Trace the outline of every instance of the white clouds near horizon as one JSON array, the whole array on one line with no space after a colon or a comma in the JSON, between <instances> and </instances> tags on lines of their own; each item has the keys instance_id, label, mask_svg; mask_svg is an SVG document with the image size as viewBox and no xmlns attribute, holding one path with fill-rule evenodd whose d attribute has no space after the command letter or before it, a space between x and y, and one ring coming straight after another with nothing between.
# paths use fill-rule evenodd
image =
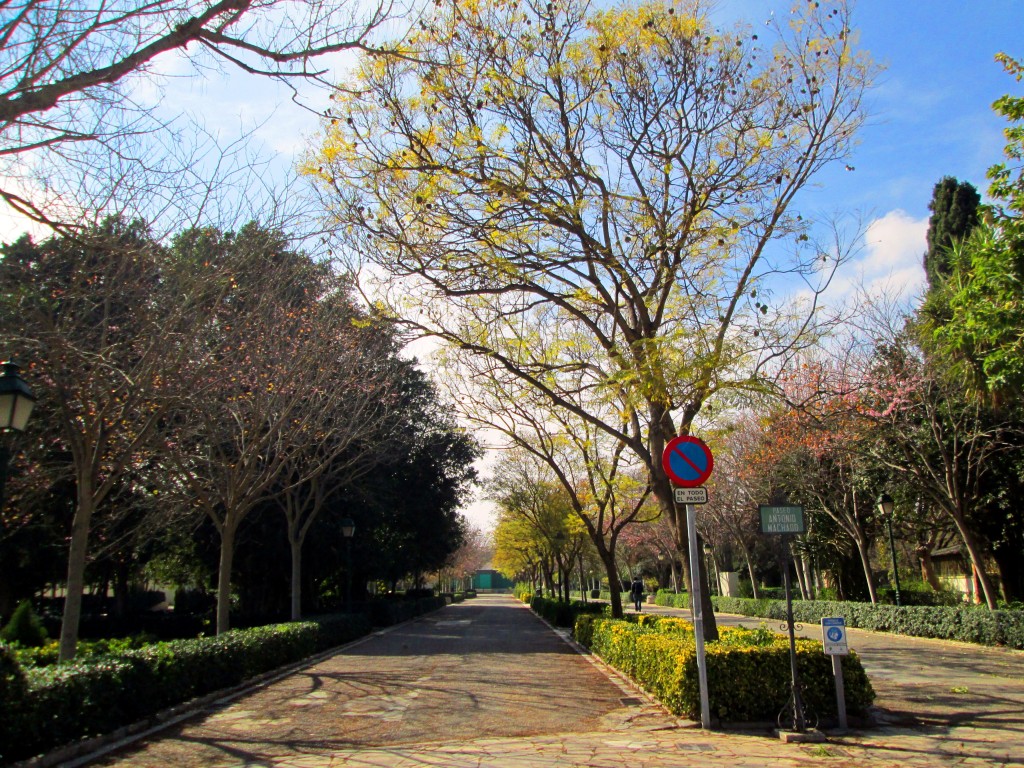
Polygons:
<instances>
[{"instance_id":1,"label":"white clouds near horizon","mask_svg":"<svg viewBox=\"0 0 1024 768\"><path fill-rule=\"evenodd\" d=\"M916 219L901 209L894 209L869 223L864 233L861 254L840 267L825 295L828 302L835 305L851 299L857 294L863 292L870 296L883 293L905 301L921 294L925 284L925 273L923 267L923 255L926 249L927 217Z\"/></svg>"}]
</instances>

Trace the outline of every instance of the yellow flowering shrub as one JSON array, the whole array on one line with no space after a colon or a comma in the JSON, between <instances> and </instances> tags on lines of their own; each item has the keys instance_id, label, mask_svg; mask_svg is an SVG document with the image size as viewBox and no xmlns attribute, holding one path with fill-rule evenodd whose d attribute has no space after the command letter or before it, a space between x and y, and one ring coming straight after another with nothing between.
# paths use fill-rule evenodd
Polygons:
<instances>
[{"instance_id":1,"label":"yellow flowering shrub","mask_svg":"<svg viewBox=\"0 0 1024 768\"><path fill-rule=\"evenodd\" d=\"M575 637L613 667L627 675L676 714L697 718L700 710L696 647L691 624L681 619L662 617L629 621L580 616L575 627ZM705 643L710 709L712 717L724 722L774 721L789 699L791 677L788 638L764 628L753 629L722 627L719 641ZM797 660L806 711L823 719L835 718L836 705L831 661L816 640L801 639L796 642ZM853 653L842 658L847 712L861 715L874 699L874 692L858 657Z\"/></svg>"}]
</instances>

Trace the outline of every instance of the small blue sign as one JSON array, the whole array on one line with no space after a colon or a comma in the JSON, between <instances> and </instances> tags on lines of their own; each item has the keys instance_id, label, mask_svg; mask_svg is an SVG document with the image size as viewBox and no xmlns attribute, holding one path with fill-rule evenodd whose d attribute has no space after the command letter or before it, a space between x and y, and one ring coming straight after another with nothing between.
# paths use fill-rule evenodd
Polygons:
<instances>
[{"instance_id":1,"label":"small blue sign","mask_svg":"<svg viewBox=\"0 0 1024 768\"><path fill-rule=\"evenodd\" d=\"M845 655L849 653L848 649L845 622L844 617L821 617L823 650L826 655Z\"/></svg>"}]
</instances>

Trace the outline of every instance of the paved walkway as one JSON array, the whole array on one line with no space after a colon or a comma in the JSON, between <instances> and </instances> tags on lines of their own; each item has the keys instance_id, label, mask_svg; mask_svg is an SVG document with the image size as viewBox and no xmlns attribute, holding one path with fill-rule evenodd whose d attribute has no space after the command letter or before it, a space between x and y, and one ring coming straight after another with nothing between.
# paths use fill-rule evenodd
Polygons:
<instances>
[{"instance_id":1,"label":"paved walkway","mask_svg":"<svg viewBox=\"0 0 1024 768\"><path fill-rule=\"evenodd\" d=\"M687 766L876 766L880 768L1010 764L1024 767L1024 749L1020 733L1021 707L1016 698L1007 698L1006 709L1015 708L1014 727L983 729L956 726L956 743L942 736L951 726L893 726L831 739L827 744L785 744L765 733L704 732L689 722L675 719L645 695L588 657L581 656L522 604L507 596L481 596L396 628L373 635L325 659L273 682L207 707L176 726L78 765L151 767L156 766L288 766L296 768L444 766L448 768L495 768L588 766L592 768L668 768Z\"/></svg>"}]
</instances>

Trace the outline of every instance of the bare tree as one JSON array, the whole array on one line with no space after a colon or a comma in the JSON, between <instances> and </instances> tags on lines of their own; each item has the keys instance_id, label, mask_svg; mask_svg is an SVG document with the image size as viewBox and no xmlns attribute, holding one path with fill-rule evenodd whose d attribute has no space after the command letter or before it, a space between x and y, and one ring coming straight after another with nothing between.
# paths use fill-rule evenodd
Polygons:
<instances>
[{"instance_id":1,"label":"bare tree","mask_svg":"<svg viewBox=\"0 0 1024 768\"><path fill-rule=\"evenodd\" d=\"M232 569L238 528L256 507L287 489L317 479L347 450L357 450L355 439L369 438L389 406L389 361L380 359L349 326L356 320L328 269L289 249L282 234L253 225L233 234L202 230L184 233L174 245L180 258L223 289L214 291L203 325L189 343L191 366L187 376L194 397L174 412L167 465L175 486L209 517L220 535L216 628L219 634L229 628ZM291 507L293 528L289 535L299 546L316 504L311 507ZM309 441L321 441L320 450L311 454Z\"/></svg>"},{"instance_id":2,"label":"bare tree","mask_svg":"<svg viewBox=\"0 0 1024 768\"><path fill-rule=\"evenodd\" d=\"M70 162L96 167L89 154L99 145L111 166L121 159L152 170L148 155L135 152L129 137L168 128L154 113L155 100L141 96L137 84L157 84L161 64L177 56L187 61L197 76L206 68L227 66L288 82L312 80L327 84L329 72L322 60L326 55L355 50L376 54L396 52L374 44L373 34L396 9L391 0L366 3L302 0L298 2L238 0L157 0L145 3L121 0L87 6L67 0L18 0L3 5L0 16L0 199L22 214L47 223L57 223L40 198L48 197L47 191L22 182L31 159L48 157L50 171Z\"/></svg>"},{"instance_id":3,"label":"bare tree","mask_svg":"<svg viewBox=\"0 0 1024 768\"><path fill-rule=\"evenodd\" d=\"M329 303L342 305L322 307L325 317L318 318L318 335L305 341L325 359L327 376L306 393L302 408L301 428L287 431L287 444L280 445L282 467L277 498L285 515L292 562L291 577L291 620L296 621L301 618L302 550L308 533L326 503L342 489L392 457L392 437L401 424L394 414L401 383L395 345L387 330L376 327L355 312L343 296L337 296Z\"/></svg>"},{"instance_id":4,"label":"bare tree","mask_svg":"<svg viewBox=\"0 0 1024 768\"><path fill-rule=\"evenodd\" d=\"M494 547L491 538L486 532L476 526L467 526L463 543L459 548L449 559L447 567L461 583L463 588L470 582L474 574L483 568L494 555Z\"/></svg>"}]
</instances>

